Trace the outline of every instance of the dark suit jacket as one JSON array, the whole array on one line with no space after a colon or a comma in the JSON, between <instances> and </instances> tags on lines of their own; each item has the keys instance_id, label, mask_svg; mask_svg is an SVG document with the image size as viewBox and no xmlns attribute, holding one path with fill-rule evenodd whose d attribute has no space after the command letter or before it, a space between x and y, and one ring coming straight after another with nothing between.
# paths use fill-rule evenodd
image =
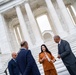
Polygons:
<instances>
[{"instance_id":1,"label":"dark suit jacket","mask_svg":"<svg viewBox=\"0 0 76 75\"><path fill-rule=\"evenodd\" d=\"M62 59L62 60L66 66L69 66L75 63L76 61L76 59L73 53L72 52L71 48L68 42L64 40L61 40L60 46L59 44L58 47L58 54L60 54L60 55Z\"/></svg>"},{"instance_id":2,"label":"dark suit jacket","mask_svg":"<svg viewBox=\"0 0 76 75\"><path fill-rule=\"evenodd\" d=\"M32 55L30 50L23 49L22 48L18 54L17 59L17 60L20 71L22 74L23 75L40 75L40 73L34 59Z\"/></svg>"},{"instance_id":3,"label":"dark suit jacket","mask_svg":"<svg viewBox=\"0 0 76 75\"><path fill-rule=\"evenodd\" d=\"M17 63L12 59L11 59L8 64L8 68L10 75L21 75L19 73L19 69Z\"/></svg>"}]
</instances>

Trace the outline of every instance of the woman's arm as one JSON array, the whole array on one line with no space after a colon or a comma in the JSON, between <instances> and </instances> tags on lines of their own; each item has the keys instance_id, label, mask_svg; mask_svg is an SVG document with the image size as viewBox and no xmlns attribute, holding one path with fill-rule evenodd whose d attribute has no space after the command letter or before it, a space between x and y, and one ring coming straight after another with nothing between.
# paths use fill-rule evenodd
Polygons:
<instances>
[{"instance_id":1,"label":"woman's arm","mask_svg":"<svg viewBox=\"0 0 76 75\"><path fill-rule=\"evenodd\" d=\"M44 63L42 62L46 59L45 55L42 59L40 54L39 53L39 62L42 63Z\"/></svg>"},{"instance_id":2,"label":"woman's arm","mask_svg":"<svg viewBox=\"0 0 76 75\"><path fill-rule=\"evenodd\" d=\"M57 60L55 58L51 53L51 59L53 63Z\"/></svg>"}]
</instances>

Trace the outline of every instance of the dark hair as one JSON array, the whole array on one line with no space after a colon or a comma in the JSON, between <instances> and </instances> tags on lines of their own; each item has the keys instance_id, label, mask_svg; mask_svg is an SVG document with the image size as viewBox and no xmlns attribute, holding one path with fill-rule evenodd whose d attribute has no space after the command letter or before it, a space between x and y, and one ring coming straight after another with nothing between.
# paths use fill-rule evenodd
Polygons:
<instances>
[{"instance_id":1,"label":"dark hair","mask_svg":"<svg viewBox=\"0 0 76 75\"><path fill-rule=\"evenodd\" d=\"M47 51L50 55L52 53L50 52L45 44L42 44L41 47L41 54L43 52L42 47L43 45L46 49L46 53Z\"/></svg>"},{"instance_id":2,"label":"dark hair","mask_svg":"<svg viewBox=\"0 0 76 75\"><path fill-rule=\"evenodd\" d=\"M27 44L27 41L22 41L20 45L21 47Z\"/></svg>"}]
</instances>

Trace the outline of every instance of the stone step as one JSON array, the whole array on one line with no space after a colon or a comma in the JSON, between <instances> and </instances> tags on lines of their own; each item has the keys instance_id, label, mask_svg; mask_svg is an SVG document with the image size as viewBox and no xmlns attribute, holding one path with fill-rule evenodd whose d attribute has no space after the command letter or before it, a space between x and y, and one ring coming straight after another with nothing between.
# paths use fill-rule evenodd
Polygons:
<instances>
[{"instance_id":1,"label":"stone step","mask_svg":"<svg viewBox=\"0 0 76 75\"><path fill-rule=\"evenodd\" d=\"M58 60L54 63L55 66L57 71L58 75L70 75L68 72L61 59L60 60L56 58ZM34 57L38 66L38 68L39 68L41 75L44 75L44 71L43 71L43 68L42 65L38 62L39 57L38 56L41 51L41 48L40 47L37 47L38 48L32 49L32 53ZM57 52L59 51L57 50L57 44L54 41L51 42L51 41L49 41L47 43L45 43L50 51L51 51L52 54L56 57L57 57ZM76 37L76 35L71 36L63 38L66 39L70 43L73 53L75 54L76 57L76 38L75 37ZM0 75L5 75L5 74L1 74L4 71L5 65L7 66L7 64L9 60L9 57L11 58L9 54L8 55L0 55L0 58L1 58L1 62L4 62L4 63L2 63L4 66L2 66L3 68L2 69L0 69ZM6 64L5 62L7 62ZM3 60L3 59L5 59ZM4 63L5 63L5 64Z\"/></svg>"},{"instance_id":2,"label":"stone step","mask_svg":"<svg viewBox=\"0 0 76 75\"><path fill-rule=\"evenodd\" d=\"M57 74L60 75L70 75L68 71L67 70L65 71Z\"/></svg>"}]
</instances>

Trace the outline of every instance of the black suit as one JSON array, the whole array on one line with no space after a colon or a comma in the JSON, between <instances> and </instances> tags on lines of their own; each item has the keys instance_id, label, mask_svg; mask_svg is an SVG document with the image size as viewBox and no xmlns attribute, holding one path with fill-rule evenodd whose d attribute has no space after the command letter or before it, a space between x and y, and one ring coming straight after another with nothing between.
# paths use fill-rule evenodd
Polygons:
<instances>
[{"instance_id":1,"label":"black suit","mask_svg":"<svg viewBox=\"0 0 76 75\"><path fill-rule=\"evenodd\" d=\"M22 75L40 75L40 73L37 66L35 61L31 53L31 51L23 48L23 50L22 48L18 54L17 59L17 60L20 71Z\"/></svg>"},{"instance_id":2,"label":"black suit","mask_svg":"<svg viewBox=\"0 0 76 75\"><path fill-rule=\"evenodd\" d=\"M76 75L76 59L73 53L72 52L71 48L68 42L64 40L63 41L62 39L60 44L58 44L58 54L60 55L63 62L71 75Z\"/></svg>"},{"instance_id":3,"label":"black suit","mask_svg":"<svg viewBox=\"0 0 76 75\"><path fill-rule=\"evenodd\" d=\"M15 60L11 59L8 64L8 68L10 75L20 75L18 66Z\"/></svg>"}]
</instances>

